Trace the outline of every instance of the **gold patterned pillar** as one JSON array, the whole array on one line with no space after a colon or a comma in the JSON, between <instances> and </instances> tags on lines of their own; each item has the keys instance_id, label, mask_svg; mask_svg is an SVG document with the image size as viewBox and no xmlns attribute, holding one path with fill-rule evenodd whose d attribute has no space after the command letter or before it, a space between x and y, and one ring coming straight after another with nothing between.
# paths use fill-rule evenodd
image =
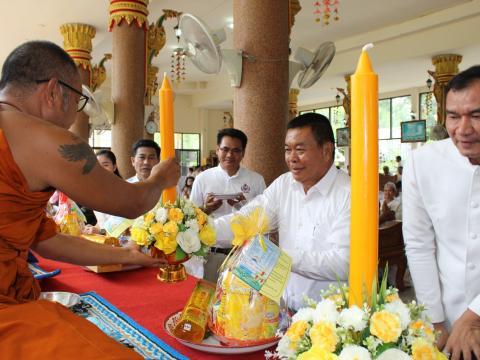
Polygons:
<instances>
[{"instance_id":1,"label":"gold patterned pillar","mask_svg":"<svg viewBox=\"0 0 480 360\"><path fill-rule=\"evenodd\" d=\"M299 89L293 88L292 87L289 91L289 120L290 120L296 117L298 113L298 101Z\"/></svg>"},{"instance_id":2,"label":"gold patterned pillar","mask_svg":"<svg viewBox=\"0 0 480 360\"><path fill-rule=\"evenodd\" d=\"M438 123L444 126L446 117L445 111L446 93L446 87L448 83L459 71L458 65L462 60L462 56L455 54L444 54L435 56L432 59L432 63L435 67L435 71L428 71L430 75L434 78L433 92L437 102L437 123Z\"/></svg>"},{"instance_id":3,"label":"gold patterned pillar","mask_svg":"<svg viewBox=\"0 0 480 360\"><path fill-rule=\"evenodd\" d=\"M244 162L245 166L263 175L267 185L285 171L284 150L285 126L288 116L288 29L288 2L275 0L250 1L234 0L233 4L234 30L234 48L243 50L249 56L249 60L244 59L241 87L234 89L234 115L235 127L240 129L248 135L248 144Z\"/></svg>"},{"instance_id":4,"label":"gold patterned pillar","mask_svg":"<svg viewBox=\"0 0 480 360\"><path fill-rule=\"evenodd\" d=\"M112 69L112 100L114 104L114 118L112 126L112 151L117 155L117 163L120 173L129 178L135 173L130 161L131 151L131 145L144 136L144 102L146 87L146 34L148 27L148 0L110 0L109 11L109 29L112 33L113 64Z\"/></svg>"},{"instance_id":5,"label":"gold patterned pillar","mask_svg":"<svg viewBox=\"0 0 480 360\"><path fill-rule=\"evenodd\" d=\"M82 83L90 87L92 66L91 62L92 40L96 33L95 27L85 24L73 23L69 23L60 26L60 31L64 39L64 43L63 46L65 50L71 57L77 66L81 79ZM84 140L88 142L89 134L89 117L83 111L78 113L77 112L75 123L71 126L70 131L71 131Z\"/></svg>"}]
</instances>

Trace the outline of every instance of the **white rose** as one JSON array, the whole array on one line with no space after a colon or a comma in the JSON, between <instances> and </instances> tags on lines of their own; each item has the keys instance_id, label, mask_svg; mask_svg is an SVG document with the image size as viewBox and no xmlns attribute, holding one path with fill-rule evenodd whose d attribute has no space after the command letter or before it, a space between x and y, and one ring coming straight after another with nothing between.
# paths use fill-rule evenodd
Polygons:
<instances>
[{"instance_id":1,"label":"white rose","mask_svg":"<svg viewBox=\"0 0 480 360\"><path fill-rule=\"evenodd\" d=\"M298 310L298 312L294 314L291 320L292 320L292 323L300 320L304 320L308 322L314 321L313 320L313 316L315 312L314 308L306 307Z\"/></svg>"},{"instance_id":2,"label":"white rose","mask_svg":"<svg viewBox=\"0 0 480 360\"><path fill-rule=\"evenodd\" d=\"M405 330L408 326L411 321L410 312L407 306L400 300L395 300L395 301L385 304L385 310L386 310L399 316L402 330Z\"/></svg>"},{"instance_id":3,"label":"white rose","mask_svg":"<svg viewBox=\"0 0 480 360\"><path fill-rule=\"evenodd\" d=\"M282 359L287 359L294 358L295 356L295 347L292 349L290 345L290 340L287 336L283 336L280 340L277 346L276 352L280 355Z\"/></svg>"},{"instance_id":4,"label":"white rose","mask_svg":"<svg viewBox=\"0 0 480 360\"><path fill-rule=\"evenodd\" d=\"M313 322L316 323L320 321L327 321L331 322L335 324L339 315L336 308L336 304L332 300L328 299L325 299L320 302L317 305L313 315Z\"/></svg>"},{"instance_id":5,"label":"white rose","mask_svg":"<svg viewBox=\"0 0 480 360\"><path fill-rule=\"evenodd\" d=\"M185 224L187 227L188 228L197 233L200 231L199 225L196 219L190 219L192 220L187 220Z\"/></svg>"},{"instance_id":6,"label":"white rose","mask_svg":"<svg viewBox=\"0 0 480 360\"><path fill-rule=\"evenodd\" d=\"M404 352L398 349L393 349L393 348L387 350L381 354L375 359L378 360L411 360L410 356Z\"/></svg>"},{"instance_id":7,"label":"white rose","mask_svg":"<svg viewBox=\"0 0 480 360\"><path fill-rule=\"evenodd\" d=\"M347 329L352 329L355 331L361 331L367 326L366 316L365 312L357 306L353 305L352 307L342 310L337 321L340 326Z\"/></svg>"},{"instance_id":8,"label":"white rose","mask_svg":"<svg viewBox=\"0 0 480 360\"><path fill-rule=\"evenodd\" d=\"M344 347L339 356L339 360L372 360L372 358L369 351L366 349L360 346L354 345L349 345L345 347Z\"/></svg>"},{"instance_id":9,"label":"white rose","mask_svg":"<svg viewBox=\"0 0 480 360\"><path fill-rule=\"evenodd\" d=\"M188 229L184 232L178 232L176 238L176 240L179 246L188 254L193 253L199 250L200 250L201 246L200 240L197 233L191 230L192 229Z\"/></svg>"},{"instance_id":10,"label":"white rose","mask_svg":"<svg viewBox=\"0 0 480 360\"><path fill-rule=\"evenodd\" d=\"M167 219L168 213L166 209L161 207L156 211L155 218L156 221L163 224L165 223Z\"/></svg>"}]
</instances>

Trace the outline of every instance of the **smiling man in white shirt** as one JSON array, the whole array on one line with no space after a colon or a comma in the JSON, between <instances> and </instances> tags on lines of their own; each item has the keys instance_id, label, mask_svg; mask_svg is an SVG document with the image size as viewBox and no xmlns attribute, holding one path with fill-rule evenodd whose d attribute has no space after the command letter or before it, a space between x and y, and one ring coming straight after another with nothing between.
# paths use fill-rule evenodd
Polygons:
<instances>
[{"instance_id":1,"label":"smiling man in white shirt","mask_svg":"<svg viewBox=\"0 0 480 360\"><path fill-rule=\"evenodd\" d=\"M480 154L480 66L475 66L453 77L447 88L446 107L446 127L450 138L427 145L413 152L406 165L403 177L403 230L409 264L418 300L426 305L428 315L437 329L443 332L437 344L447 353L451 354L453 359L471 359L472 353L479 359L480 355Z\"/></svg>"},{"instance_id":2,"label":"smiling man in white shirt","mask_svg":"<svg viewBox=\"0 0 480 360\"><path fill-rule=\"evenodd\" d=\"M346 173L334 166L334 137L332 128L328 119L322 115L313 113L306 113L295 118L288 124L285 142L285 161L290 171L277 178L263 193L240 210L246 214L256 206L261 205L266 207L271 224L278 224L279 245L293 259L292 272L287 288L287 296L290 307L297 309L302 306L304 294L318 300L320 296L320 290L327 288L329 284L336 283L337 279L346 280L348 276L350 223L350 179ZM223 238L233 239L229 227L230 216L225 216L214 221L219 235L224 233Z\"/></svg>"}]
</instances>

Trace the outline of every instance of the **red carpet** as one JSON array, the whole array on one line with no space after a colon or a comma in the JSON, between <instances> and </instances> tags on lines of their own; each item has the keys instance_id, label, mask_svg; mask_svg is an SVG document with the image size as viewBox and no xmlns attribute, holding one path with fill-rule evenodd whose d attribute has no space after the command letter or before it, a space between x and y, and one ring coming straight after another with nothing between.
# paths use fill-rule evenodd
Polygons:
<instances>
[{"instance_id":1,"label":"red carpet","mask_svg":"<svg viewBox=\"0 0 480 360\"><path fill-rule=\"evenodd\" d=\"M182 345L168 335L163 329L163 323L167 316L183 308L196 282L196 278L190 277L185 281L173 284L160 283L156 278L157 268L144 268L128 271L100 274L88 271L81 267L39 258L41 267L45 270L50 271L60 267L61 273L55 277L49 279L45 279L40 282L43 291L65 291L79 293L94 291L103 297L144 327L181 353L192 359L240 359L244 360L264 359L264 350L250 354L236 355L215 355L194 350Z\"/></svg>"}]
</instances>

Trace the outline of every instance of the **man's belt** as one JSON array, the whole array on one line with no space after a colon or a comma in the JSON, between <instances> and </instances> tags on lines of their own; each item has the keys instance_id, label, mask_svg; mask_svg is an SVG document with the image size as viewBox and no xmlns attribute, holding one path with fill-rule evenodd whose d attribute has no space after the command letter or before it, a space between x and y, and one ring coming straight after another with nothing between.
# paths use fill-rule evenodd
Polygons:
<instances>
[{"instance_id":1,"label":"man's belt","mask_svg":"<svg viewBox=\"0 0 480 360\"><path fill-rule=\"evenodd\" d=\"M231 249L232 248L225 248L211 247L210 250L211 253L219 253L227 255L230 253Z\"/></svg>"}]
</instances>

